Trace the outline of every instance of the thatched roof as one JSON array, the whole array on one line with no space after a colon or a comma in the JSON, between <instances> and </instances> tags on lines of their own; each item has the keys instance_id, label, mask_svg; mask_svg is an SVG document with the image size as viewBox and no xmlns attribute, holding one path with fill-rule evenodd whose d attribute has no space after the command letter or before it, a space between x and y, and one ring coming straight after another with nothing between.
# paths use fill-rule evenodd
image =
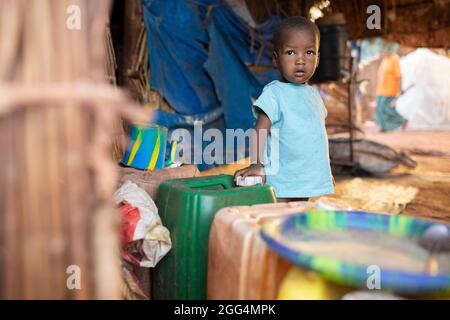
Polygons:
<instances>
[{"instance_id":1,"label":"thatched roof","mask_svg":"<svg viewBox=\"0 0 450 320\"><path fill-rule=\"evenodd\" d=\"M404 45L413 46L441 47L448 48L450 43L450 0L329 0L329 5L322 10L325 14L330 13L343 13L352 39L382 36L388 39L397 41ZM308 15L311 8L327 1L323 0L245 0L255 20L260 23L269 15L276 12L282 15ZM381 29L369 30L365 24L369 16L366 9L371 5L378 5L381 10Z\"/></svg>"}]
</instances>

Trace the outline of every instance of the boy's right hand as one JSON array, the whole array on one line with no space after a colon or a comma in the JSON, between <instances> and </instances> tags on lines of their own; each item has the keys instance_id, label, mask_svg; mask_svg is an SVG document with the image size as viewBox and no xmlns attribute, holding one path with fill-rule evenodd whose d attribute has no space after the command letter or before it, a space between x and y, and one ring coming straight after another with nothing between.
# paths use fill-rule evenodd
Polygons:
<instances>
[{"instance_id":1,"label":"boy's right hand","mask_svg":"<svg viewBox=\"0 0 450 320\"><path fill-rule=\"evenodd\" d=\"M262 183L265 184L266 182L266 177L264 167L262 164L258 163L254 164L253 164L246 168L236 171L234 175L234 179L236 182L237 177L240 176L244 178L250 176L258 176L262 178Z\"/></svg>"}]
</instances>

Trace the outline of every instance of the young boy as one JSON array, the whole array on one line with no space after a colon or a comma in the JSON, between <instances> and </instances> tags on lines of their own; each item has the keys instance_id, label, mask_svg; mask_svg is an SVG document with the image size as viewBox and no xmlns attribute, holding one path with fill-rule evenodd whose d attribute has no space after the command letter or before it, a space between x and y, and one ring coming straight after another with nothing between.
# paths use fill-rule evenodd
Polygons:
<instances>
[{"instance_id":1,"label":"young boy","mask_svg":"<svg viewBox=\"0 0 450 320\"><path fill-rule=\"evenodd\" d=\"M334 193L333 180L329 161L328 140L325 127L327 111L317 90L306 83L312 77L318 65L319 59L319 53L320 33L316 25L303 17L291 17L282 21L275 31L273 40L274 44L273 57L282 79L274 81L265 86L262 93L253 106L253 111L257 119L255 128L257 132L256 145L256 157L252 157L252 165L235 173L235 177L260 176L264 183L273 186L278 202L299 201L307 201L309 197ZM274 146L278 143L278 150Z\"/></svg>"}]
</instances>

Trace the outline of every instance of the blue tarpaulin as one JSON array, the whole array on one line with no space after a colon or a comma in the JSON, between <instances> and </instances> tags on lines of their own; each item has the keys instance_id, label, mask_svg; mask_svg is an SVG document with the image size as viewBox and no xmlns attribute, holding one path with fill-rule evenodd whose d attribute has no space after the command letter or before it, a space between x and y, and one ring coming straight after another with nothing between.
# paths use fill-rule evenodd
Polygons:
<instances>
[{"instance_id":1,"label":"blue tarpaulin","mask_svg":"<svg viewBox=\"0 0 450 320\"><path fill-rule=\"evenodd\" d=\"M213 11L211 19L208 25L208 34L210 39L209 48L209 56L206 65L207 70L213 80L221 105L224 110L224 115L227 128L241 128L245 130L253 126L254 118L251 112L251 97L258 97L267 81L272 80L278 74L274 71L271 78L258 78L249 70L248 65L271 66L272 60L268 45L274 23L270 20L256 30L250 29L248 25L227 7L221 7Z\"/></svg>"},{"instance_id":2,"label":"blue tarpaulin","mask_svg":"<svg viewBox=\"0 0 450 320\"><path fill-rule=\"evenodd\" d=\"M147 30L152 88L160 92L172 107L180 114L189 114L202 113L217 108L218 103L215 96L214 87L203 66L208 57L207 49L208 39L207 33L203 25L203 20L206 13L206 8L185 0L142 0L143 12ZM201 0L206 5L214 1Z\"/></svg>"},{"instance_id":3,"label":"blue tarpaulin","mask_svg":"<svg viewBox=\"0 0 450 320\"><path fill-rule=\"evenodd\" d=\"M224 132L226 128L246 130L254 125L254 119L251 112L252 97L256 98L261 92L264 85L278 77L277 71L271 68L272 64L270 45L273 29L280 18L275 16L256 28L252 28L221 0L142 0L145 23L147 28L152 89L157 90L178 114L170 114L159 110L154 118L154 122L168 127L172 130L176 128L186 128L190 130L195 122L202 122L205 128L214 127ZM266 66L262 71L252 72L249 66ZM243 150L232 151L241 157L247 153ZM198 168L204 169L210 166L202 164ZM203 143L203 148L208 144Z\"/></svg>"}]
</instances>

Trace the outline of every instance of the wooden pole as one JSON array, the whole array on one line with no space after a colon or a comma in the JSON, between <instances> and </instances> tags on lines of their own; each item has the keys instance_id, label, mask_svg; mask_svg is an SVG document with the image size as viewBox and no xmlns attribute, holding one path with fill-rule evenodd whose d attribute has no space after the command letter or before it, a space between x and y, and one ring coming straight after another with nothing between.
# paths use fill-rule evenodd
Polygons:
<instances>
[{"instance_id":1,"label":"wooden pole","mask_svg":"<svg viewBox=\"0 0 450 320\"><path fill-rule=\"evenodd\" d=\"M119 217L111 198L116 187L117 168L111 158L112 148L113 123L118 122L121 116L143 120L145 116L122 92L107 84L104 38L109 14L110 0L35 0L1 0L0 5L0 247L0 299L120 299L120 262L118 237ZM73 30L67 27L66 21L73 12L67 10L71 5L80 10L81 28ZM72 288L70 279L76 279L79 274L81 288ZM82 274L66 273L68 266L77 266Z\"/></svg>"}]
</instances>

